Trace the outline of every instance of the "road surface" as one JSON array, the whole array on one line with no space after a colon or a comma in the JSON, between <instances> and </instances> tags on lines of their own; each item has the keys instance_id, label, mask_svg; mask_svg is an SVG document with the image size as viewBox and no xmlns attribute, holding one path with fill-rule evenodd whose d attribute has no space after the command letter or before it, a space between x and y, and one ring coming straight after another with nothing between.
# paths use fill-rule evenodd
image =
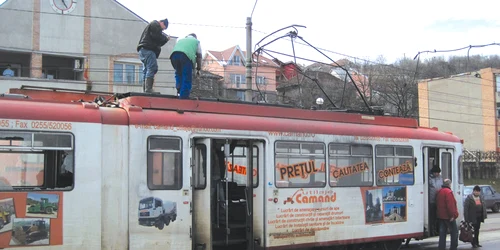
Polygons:
<instances>
[{"instance_id":1,"label":"road surface","mask_svg":"<svg viewBox=\"0 0 500 250\"><path fill-rule=\"evenodd\" d=\"M474 249L470 243L466 243L459 241L458 248L459 249L490 250L500 250L500 213L493 213L489 212L485 223L481 224L479 239L480 243L483 247ZM412 250L437 249L438 245L438 241L439 237L433 237L420 241L412 240L408 247L402 246L401 250L409 249ZM449 249L450 238L448 234L447 241L447 249Z\"/></svg>"}]
</instances>

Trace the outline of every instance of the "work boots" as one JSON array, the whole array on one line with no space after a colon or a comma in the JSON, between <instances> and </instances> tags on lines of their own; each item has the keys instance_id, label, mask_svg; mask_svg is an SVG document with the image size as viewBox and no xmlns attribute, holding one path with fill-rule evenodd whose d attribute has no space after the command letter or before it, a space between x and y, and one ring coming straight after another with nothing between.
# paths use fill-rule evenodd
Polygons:
<instances>
[{"instance_id":1,"label":"work boots","mask_svg":"<svg viewBox=\"0 0 500 250\"><path fill-rule=\"evenodd\" d=\"M147 93L156 94L160 94L160 92L154 92L153 90L154 78L146 78L146 80L144 86L144 92Z\"/></svg>"},{"instance_id":2,"label":"work boots","mask_svg":"<svg viewBox=\"0 0 500 250\"><path fill-rule=\"evenodd\" d=\"M146 78L144 88L144 92L147 93L153 93L153 90L154 78Z\"/></svg>"}]
</instances>

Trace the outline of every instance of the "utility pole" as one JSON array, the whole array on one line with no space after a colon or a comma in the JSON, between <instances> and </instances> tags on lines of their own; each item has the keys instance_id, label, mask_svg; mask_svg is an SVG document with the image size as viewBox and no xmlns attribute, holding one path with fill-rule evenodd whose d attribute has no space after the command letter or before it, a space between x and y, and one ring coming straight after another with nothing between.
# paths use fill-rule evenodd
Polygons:
<instances>
[{"instance_id":1,"label":"utility pole","mask_svg":"<svg viewBox=\"0 0 500 250\"><path fill-rule=\"evenodd\" d=\"M252 81L252 36L251 38L252 32L252 24L251 17L247 17L246 26L246 38L247 36L246 43L246 84L247 88L245 94L245 101L250 101L251 103L253 98Z\"/></svg>"}]
</instances>

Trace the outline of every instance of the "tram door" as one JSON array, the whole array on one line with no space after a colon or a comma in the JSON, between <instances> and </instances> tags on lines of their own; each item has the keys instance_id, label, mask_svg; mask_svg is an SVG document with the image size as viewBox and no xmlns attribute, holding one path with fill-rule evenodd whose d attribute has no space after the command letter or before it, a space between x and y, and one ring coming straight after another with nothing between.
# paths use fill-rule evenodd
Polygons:
<instances>
[{"instance_id":1,"label":"tram door","mask_svg":"<svg viewBox=\"0 0 500 250\"><path fill-rule=\"evenodd\" d=\"M254 249L254 207L253 203L254 187L257 183L257 174L259 162L263 157L263 153L260 149L263 143L252 140L195 138L192 142L192 154L191 165L193 173L193 249L200 250L239 249Z\"/></svg>"},{"instance_id":2,"label":"tram door","mask_svg":"<svg viewBox=\"0 0 500 250\"><path fill-rule=\"evenodd\" d=\"M431 194L432 190L431 185L435 185L435 181L431 179L434 175L435 170L439 170L439 177L441 181L435 188L436 193L441 187L442 182L446 179L452 180L452 189L454 192L459 191L458 178L454 178L455 174L453 163L453 149L434 147L424 147L423 153L424 163L424 171L426 191L426 206L424 211L427 211L424 216L425 220L426 236L430 237L439 235L439 228L436 217L435 195ZM461 210L461 203L459 203L457 198L457 205L460 212ZM458 198L460 197L456 196L454 197Z\"/></svg>"}]
</instances>

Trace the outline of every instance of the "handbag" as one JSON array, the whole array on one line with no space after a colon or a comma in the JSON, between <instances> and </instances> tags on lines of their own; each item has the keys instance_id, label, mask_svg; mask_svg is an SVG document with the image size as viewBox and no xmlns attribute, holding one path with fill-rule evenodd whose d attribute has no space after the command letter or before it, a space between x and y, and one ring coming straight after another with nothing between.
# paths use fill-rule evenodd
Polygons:
<instances>
[{"instance_id":1,"label":"handbag","mask_svg":"<svg viewBox=\"0 0 500 250\"><path fill-rule=\"evenodd\" d=\"M460 227L459 240L463 242L472 242L473 238L474 229L472 223L470 222L466 222L462 220L460 224Z\"/></svg>"}]
</instances>

